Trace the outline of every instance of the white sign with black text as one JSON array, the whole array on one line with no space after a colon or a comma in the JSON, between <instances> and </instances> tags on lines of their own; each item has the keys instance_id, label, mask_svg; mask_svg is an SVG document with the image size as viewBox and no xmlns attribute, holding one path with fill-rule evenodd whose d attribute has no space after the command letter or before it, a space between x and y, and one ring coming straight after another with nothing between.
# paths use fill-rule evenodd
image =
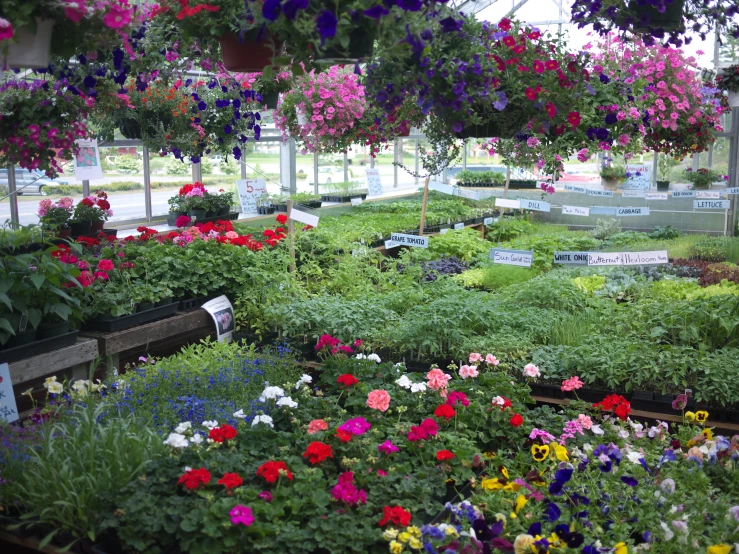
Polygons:
<instances>
[{"instance_id":1,"label":"white sign with black text","mask_svg":"<svg viewBox=\"0 0 739 554\"><path fill-rule=\"evenodd\" d=\"M392 233L390 241L385 242L391 242L396 244L390 247L405 245L403 246L408 246L422 248L428 248L429 236L420 236L396 233Z\"/></svg>"},{"instance_id":2,"label":"white sign with black text","mask_svg":"<svg viewBox=\"0 0 739 554\"><path fill-rule=\"evenodd\" d=\"M73 161L76 181L103 179L103 175L98 144L96 139L79 139L74 142L78 147L78 151L74 156Z\"/></svg>"},{"instance_id":3,"label":"white sign with black text","mask_svg":"<svg viewBox=\"0 0 739 554\"><path fill-rule=\"evenodd\" d=\"M526 199L519 199L521 209L527 209L535 211L550 212L551 204L543 201L538 200Z\"/></svg>"},{"instance_id":4,"label":"white sign with black text","mask_svg":"<svg viewBox=\"0 0 739 554\"><path fill-rule=\"evenodd\" d=\"M695 198L696 196L696 191L692 190L684 190L680 191L672 191L672 197L675 198Z\"/></svg>"},{"instance_id":5,"label":"white sign with black text","mask_svg":"<svg viewBox=\"0 0 739 554\"><path fill-rule=\"evenodd\" d=\"M495 207L520 209L520 204L519 200L513 200L500 198L495 198Z\"/></svg>"},{"instance_id":6,"label":"white sign with black text","mask_svg":"<svg viewBox=\"0 0 739 554\"><path fill-rule=\"evenodd\" d=\"M650 212L649 207L617 207L616 212L616 216L648 216Z\"/></svg>"},{"instance_id":7,"label":"white sign with black text","mask_svg":"<svg viewBox=\"0 0 739 554\"><path fill-rule=\"evenodd\" d=\"M626 170L629 176L624 183L623 188L633 190L648 190L651 185L651 167L647 165L630 165L626 164Z\"/></svg>"},{"instance_id":8,"label":"white sign with black text","mask_svg":"<svg viewBox=\"0 0 739 554\"><path fill-rule=\"evenodd\" d=\"M380 173L378 168L366 168L365 171L368 190L368 194L371 196L381 195L383 192Z\"/></svg>"},{"instance_id":9,"label":"white sign with black text","mask_svg":"<svg viewBox=\"0 0 739 554\"><path fill-rule=\"evenodd\" d=\"M216 325L217 336L217 340L221 342L231 342L235 326L235 321L233 308L228 298L224 295L202 304L203 309L210 313Z\"/></svg>"},{"instance_id":10,"label":"white sign with black text","mask_svg":"<svg viewBox=\"0 0 739 554\"><path fill-rule=\"evenodd\" d=\"M0 419L3 419L9 423L16 421L19 419L11 378L9 372L9 363L4 363L0 365Z\"/></svg>"},{"instance_id":11,"label":"white sign with black text","mask_svg":"<svg viewBox=\"0 0 739 554\"><path fill-rule=\"evenodd\" d=\"M562 215L586 216L590 215L590 207L569 206L563 205L562 208Z\"/></svg>"},{"instance_id":12,"label":"white sign with black text","mask_svg":"<svg viewBox=\"0 0 739 554\"><path fill-rule=\"evenodd\" d=\"M717 200L703 199L701 200L694 200L693 205L694 209L711 209L726 210L730 208L731 200Z\"/></svg>"},{"instance_id":13,"label":"white sign with black text","mask_svg":"<svg viewBox=\"0 0 739 554\"><path fill-rule=\"evenodd\" d=\"M491 249L490 256L494 264L512 265L524 267L531 267L533 260L533 251L498 249Z\"/></svg>"},{"instance_id":14,"label":"white sign with black text","mask_svg":"<svg viewBox=\"0 0 739 554\"><path fill-rule=\"evenodd\" d=\"M735 195L739 194L739 187L732 187L726 189L726 194L729 195Z\"/></svg>"},{"instance_id":15,"label":"white sign with black text","mask_svg":"<svg viewBox=\"0 0 739 554\"><path fill-rule=\"evenodd\" d=\"M647 193L643 190L623 190L622 193L622 197L625 198L644 198L646 194Z\"/></svg>"},{"instance_id":16,"label":"white sign with black text","mask_svg":"<svg viewBox=\"0 0 739 554\"><path fill-rule=\"evenodd\" d=\"M250 180L237 180L237 187L242 213L249 214L254 213L258 213L257 206L257 201L262 195L267 194L267 188L264 179L252 179Z\"/></svg>"},{"instance_id":17,"label":"white sign with black text","mask_svg":"<svg viewBox=\"0 0 739 554\"><path fill-rule=\"evenodd\" d=\"M667 200L668 198L668 193L666 192L647 192L644 197L647 200Z\"/></svg>"},{"instance_id":18,"label":"white sign with black text","mask_svg":"<svg viewBox=\"0 0 739 554\"><path fill-rule=\"evenodd\" d=\"M460 223L455 223L453 226L454 230L460 230L464 229L465 226L463 222L458 222Z\"/></svg>"},{"instance_id":19,"label":"white sign with black text","mask_svg":"<svg viewBox=\"0 0 739 554\"><path fill-rule=\"evenodd\" d=\"M588 254L588 266L615 266L650 265L665 264L669 263L667 251L624 252L596 252Z\"/></svg>"},{"instance_id":20,"label":"white sign with black text","mask_svg":"<svg viewBox=\"0 0 739 554\"><path fill-rule=\"evenodd\" d=\"M355 198L351 198L351 205L353 206L357 206L361 205L363 201L361 197L357 197Z\"/></svg>"}]
</instances>

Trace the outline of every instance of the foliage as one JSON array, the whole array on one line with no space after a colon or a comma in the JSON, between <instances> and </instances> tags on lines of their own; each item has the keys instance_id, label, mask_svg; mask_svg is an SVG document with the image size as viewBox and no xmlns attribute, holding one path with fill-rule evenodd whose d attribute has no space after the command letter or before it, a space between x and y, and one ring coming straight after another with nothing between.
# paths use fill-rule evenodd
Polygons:
<instances>
[{"instance_id":1,"label":"foliage","mask_svg":"<svg viewBox=\"0 0 739 554\"><path fill-rule=\"evenodd\" d=\"M464 186L488 186L492 184L502 185L505 181L505 176L503 173L494 171L475 171L466 170L458 172L455 176L459 185Z\"/></svg>"},{"instance_id":2,"label":"foliage","mask_svg":"<svg viewBox=\"0 0 739 554\"><path fill-rule=\"evenodd\" d=\"M613 218L597 219L595 228L590 231L590 233L595 239L604 240L615 234L620 233L621 229L619 221Z\"/></svg>"},{"instance_id":3,"label":"foliage","mask_svg":"<svg viewBox=\"0 0 739 554\"><path fill-rule=\"evenodd\" d=\"M693 245L690 251L690 256L696 258L710 262L721 262L728 259L730 245L737 241L730 237L708 237Z\"/></svg>"},{"instance_id":4,"label":"foliage","mask_svg":"<svg viewBox=\"0 0 739 554\"><path fill-rule=\"evenodd\" d=\"M486 238L493 242L504 242L512 240L531 231L532 227L531 223L527 220L523 218L513 217L505 217L497 219L499 220L488 226L486 233Z\"/></svg>"},{"instance_id":5,"label":"foliage","mask_svg":"<svg viewBox=\"0 0 739 554\"><path fill-rule=\"evenodd\" d=\"M708 188L713 183L719 181L728 180L728 176L722 174L714 170L705 168L701 168L694 172L692 168L688 168L683 171L682 175L684 179L692 183L697 188Z\"/></svg>"},{"instance_id":6,"label":"foliage","mask_svg":"<svg viewBox=\"0 0 739 554\"><path fill-rule=\"evenodd\" d=\"M514 266L495 265L468 270L460 275L458 281L466 287L487 290L495 290L515 284L524 282L536 276L538 272L533 269Z\"/></svg>"},{"instance_id":7,"label":"foliage","mask_svg":"<svg viewBox=\"0 0 739 554\"><path fill-rule=\"evenodd\" d=\"M454 256L466 262L470 262L481 254L486 254L489 250L489 246L487 242L481 238L479 232L473 229L450 230L442 235L431 237L429 243L428 254L433 258L437 258L440 256Z\"/></svg>"},{"instance_id":8,"label":"foliage","mask_svg":"<svg viewBox=\"0 0 739 554\"><path fill-rule=\"evenodd\" d=\"M735 64L735 65L725 68L717 78L716 83L719 88L730 92L739 93L739 64Z\"/></svg>"},{"instance_id":9,"label":"foliage","mask_svg":"<svg viewBox=\"0 0 739 554\"><path fill-rule=\"evenodd\" d=\"M626 179L626 170L625 166L621 165L614 164L612 165L606 165L601 168L600 173L601 178L605 180L609 180L622 181Z\"/></svg>"},{"instance_id":10,"label":"foliage","mask_svg":"<svg viewBox=\"0 0 739 554\"><path fill-rule=\"evenodd\" d=\"M142 172L142 162L135 156L126 154L118 157L115 163L115 167L118 172L124 174L136 174Z\"/></svg>"}]
</instances>

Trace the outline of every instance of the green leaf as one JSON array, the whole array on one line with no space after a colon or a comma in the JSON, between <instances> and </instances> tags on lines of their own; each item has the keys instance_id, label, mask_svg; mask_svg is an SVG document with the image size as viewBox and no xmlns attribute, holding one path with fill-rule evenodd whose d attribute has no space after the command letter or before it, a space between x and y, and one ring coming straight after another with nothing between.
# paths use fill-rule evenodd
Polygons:
<instances>
[{"instance_id":1,"label":"green leaf","mask_svg":"<svg viewBox=\"0 0 739 554\"><path fill-rule=\"evenodd\" d=\"M43 274L35 273L30 276L30 279L36 287L38 291L46 280L46 276Z\"/></svg>"},{"instance_id":2,"label":"green leaf","mask_svg":"<svg viewBox=\"0 0 739 554\"><path fill-rule=\"evenodd\" d=\"M13 327L8 320L4 318L0 318L0 329L4 330L11 335L15 335L15 331Z\"/></svg>"}]
</instances>

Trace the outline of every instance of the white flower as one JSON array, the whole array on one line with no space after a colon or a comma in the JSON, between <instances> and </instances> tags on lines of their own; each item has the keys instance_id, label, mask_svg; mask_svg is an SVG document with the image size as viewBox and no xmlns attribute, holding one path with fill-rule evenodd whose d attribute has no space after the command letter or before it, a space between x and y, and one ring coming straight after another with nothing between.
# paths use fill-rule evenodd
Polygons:
<instances>
[{"instance_id":1,"label":"white flower","mask_svg":"<svg viewBox=\"0 0 739 554\"><path fill-rule=\"evenodd\" d=\"M541 374L539 369L535 364L530 363L525 366L523 370L523 374L527 377L534 378L538 378Z\"/></svg>"},{"instance_id":2,"label":"white flower","mask_svg":"<svg viewBox=\"0 0 739 554\"><path fill-rule=\"evenodd\" d=\"M233 413L233 417L241 419L245 419L246 417L246 416L243 411L243 409L241 409L236 412Z\"/></svg>"},{"instance_id":3,"label":"white flower","mask_svg":"<svg viewBox=\"0 0 739 554\"><path fill-rule=\"evenodd\" d=\"M376 354L374 353L367 356L368 361L369 360L377 362L375 363L380 363L381 361L380 357Z\"/></svg>"},{"instance_id":4,"label":"white flower","mask_svg":"<svg viewBox=\"0 0 739 554\"><path fill-rule=\"evenodd\" d=\"M73 391L77 393L81 396L86 396L90 382L86 380L76 380L72 385Z\"/></svg>"},{"instance_id":5,"label":"white flower","mask_svg":"<svg viewBox=\"0 0 739 554\"><path fill-rule=\"evenodd\" d=\"M191 443L198 445L202 443L203 441L203 436L199 434L196 434L190 438Z\"/></svg>"},{"instance_id":6,"label":"white flower","mask_svg":"<svg viewBox=\"0 0 739 554\"><path fill-rule=\"evenodd\" d=\"M56 376L52 376L45 379L44 386L45 387L48 389L50 384L56 382Z\"/></svg>"},{"instance_id":7,"label":"white flower","mask_svg":"<svg viewBox=\"0 0 739 554\"><path fill-rule=\"evenodd\" d=\"M266 400L275 399L285 396L285 391L281 387L275 386L267 386L264 390L259 398L260 402L265 402Z\"/></svg>"},{"instance_id":8,"label":"white flower","mask_svg":"<svg viewBox=\"0 0 739 554\"><path fill-rule=\"evenodd\" d=\"M262 423L267 425L272 428L274 427L273 423L273 419L269 416L265 415L259 415L254 418L252 422L252 426L254 426L258 424L258 423Z\"/></svg>"},{"instance_id":9,"label":"white flower","mask_svg":"<svg viewBox=\"0 0 739 554\"><path fill-rule=\"evenodd\" d=\"M216 427L218 427L218 422L214 420L210 420L212 421L206 421L202 422L202 425L210 430Z\"/></svg>"},{"instance_id":10,"label":"white flower","mask_svg":"<svg viewBox=\"0 0 739 554\"><path fill-rule=\"evenodd\" d=\"M89 383L89 389L94 392L107 388L98 378L95 383L91 382L87 382Z\"/></svg>"},{"instance_id":11,"label":"white flower","mask_svg":"<svg viewBox=\"0 0 739 554\"><path fill-rule=\"evenodd\" d=\"M279 399L276 404L278 406L286 406L292 408L296 408L298 407L298 403L292 400L291 396L286 396Z\"/></svg>"},{"instance_id":12,"label":"white flower","mask_svg":"<svg viewBox=\"0 0 739 554\"><path fill-rule=\"evenodd\" d=\"M129 382L123 379L118 379L115 383L116 387L121 390L126 390L129 386Z\"/></svg>"},{"instance_id":13,"label":"white flower","mask_svg":"<svg viewBox=\"0 0 739 554\"><path fill-rule=\"evenodd\" d=\"M394 382L401 387L406 389L410 389L413 383L412 382L407 375L403 375L398 379Z\"/></svg>"},{"instance_id":14,"label":"white flower","mask_svg":"<svg viewBox=\"0 0 739 554\"><path fill-rule=\"evenodd\" d=\"M303 384L308 384L312 383L312 378L311 376L307 374L303 374L297 383L295 387L296 390L300 388Z\"/></svg>"},{"instance_id":15,"label":"white flower","mask_svg":"<svg viewBox=\"0 0 739 554\"><path fill-rule=\"evenodd\" d=\"M360 353L356 355L356 359L361 359L359 360L366 359L367 359L367 356L361 353Z\"/></svg>"},{"instance_id":16,"label":"white flower","mask_svg":"<svg viewBox=\"0 0 739 554\"><path fill-rule=\"evenodd\" d=\"M394 367L399 369L401 368L405 368L405 363L403 362L399 362L394 364Z\"/></svg>"},{"instance_id":17,"label":"white flower","mask_svg":"<svg viewBox=\"0 0 739 554\"><path fill-rule=\"evenodd\" d=\"M427 385L424 383L414 383L411 385L411 389L410 389L412 393L423 392L427 390Z\"/></svg>"},{"instance_id":18,"label":"white flower","mask_svg":"<svg viewBox=\"0 0 739 554\"><path fill-rule=\"evenodd\" d=\"M625 439L629 437L629 432L624 429L623 429L618 432L618 436L623 439Z\"/></svg>"},{"instance_id":19,"label":"white flower","mask_svg":"<svg viewBox=\"0 0 739 554\"><path fill-rule=\"evenodd\" d=\"M627 457L632 463L639 464L641 459L643 458L642 454L638 452L632 451L627 454Z\"/></svg>"},{"instance_id":20,"label":"white flower","mask_svg":"<svg viewBox=\"0 0 739 554\"><path fill-rule=\"evenodd\" d=\"M44 385L47 389L49 393L56 394L61 394L63 391L63 385L60 383L54 381Z\"/></svg>"},{"instance_id":21,"label":"white flower","mask_svg":"<svg viewBox=\"0 0 739 554\"><path fill-rule=\"evenodd\" d=\"M174 448L185 448L189 445L187 438L183 435L179 433L170 433L168 437L163 443Z\"/></svg>"},{"instance_id":22,"label":"white flower","mask_svg":"<svg viewBox=\"0 0 739 554\"><path fill-rule=\"evenodd\" d=\"M501 396L497 396L492 399L492 404L498 406L504 406L505 404L505 399Z\"/></svg>"},{"instance_id":23,"label":"white flower","mask_svg":"<svg viewBox=\"0 0 739 554\"><path fill-rule=\"evenodd\" d=\"M673 532L667 525L664 521L660 523L661 528L664 530L665 534L665 540L669 541L670 540L674 537L674 533Z\"/></svg>"},{"instance_id":24,"label":"white flower","mask_svg":"<svg viewBox=\"0 0 739 554\"><path fill-rule=\"evenodd\" d=\"M184 421L186 422L182 422L174 429L174 433L183 434L187 431L191 429L192 425L190 421Z\"/></svg>"},{"instance_id":25,"label":"white flower","mask_svg":"<svg viewBox=\"0 0 739 554\"><path fill-rule=\"evenodd\" d=\"M595 424L593 425L592 425L590 431L597 435L604 435L605 432L602 429L600 425Z\"/></svg>"}]
</instances>

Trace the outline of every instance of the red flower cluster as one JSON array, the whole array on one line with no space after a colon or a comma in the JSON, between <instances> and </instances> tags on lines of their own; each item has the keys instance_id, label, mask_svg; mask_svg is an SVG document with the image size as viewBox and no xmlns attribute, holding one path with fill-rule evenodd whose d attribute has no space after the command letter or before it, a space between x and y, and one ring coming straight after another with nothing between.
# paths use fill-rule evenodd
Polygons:
<instances>
[{"instance_id":1,"label":"red flower cluster","mask_svg":"<svg viewBox=\"0 0 739 554\"><path fill-rule=\"evenodd\" d=\"M333 355L342 353L350 355L354 353L353 347L346 345L342 345L340 340L328 334L324 334L319 339L315 347L316 352L329 353Z\"/></svg>"},{"instance_id":2,"label":"red flower cluster","mask_svg":"<svg viewBox=\"0 0 739 554\"><path fill-rule=\"evenodd\" d=\"M620 420L625 421L630 413L630 403L622 396L613 394L606 397L600 402L592 405L594 406L592 407L601 408L606 411L613 411Z\"/></svg>"},{"instance_id":3,"label":"red flower cluster","mask_svg":"<svg viewBox=\"0 0 739 554\"><path fill-rule=\"evenodd\" d=\"M342 443L346 443L350 441L353 435L350 433L346 431L339 429L338 428L335 434L335 435Z\"/></svg>"},{"instance_id":4,"label":"red flower cluster","mask_svg":"<svg viewBox=\"0 0 739 554\"><path fill-rule=\"evenodd\" d=\"M309 444L302 457L309 459L308 460L312 465L316 465L324 461L328 458L333 458L333 450L331 446L327 444L318 441L314 441Z\"/></svg>"},{"instance_id":5,"label":"red flower cluster","mask_svg":"<svg viewBox=\"0 0 739 554\"><path fill-rule=\"evenodd\" d=\"M411 513L400 506L392 507L386 505L383 509L383 516L378 525L382 527L390 523L396 526L405 527L409 525L411 521Z\"/></svg>"},{"instance_id":6,"label":"red flower cluster","mask_svg":"<svg viewBox=\"0 0 739 554\"><path fill-rule=\"evenodd\" d=\"M87 207L93 207L96 205L93 201L86 197L79 202L83 205Z\"/></svg>"},{"instance_id":7,"label":"red flower cluster","mask_svg":"<svg viewBox=\"0 0 739 554\"><path fill-rule=\"evenodd\" d=\"M236 473L225 473L221 479L219 479L217 483L224 486L228 490L241 486L243 483L243 479Z\"/></svg>"},{"instance_id":8,"label":"red flower cluster","mask_svg":"<svg viewBox=\"0 0 739 554\"><path fill-rule=\"evenodd\" d=\"M99 240L92 237L89 237L81 236L76 239L76 241L86 247L91 248L100 244Z\"/></svg>"},{"instance_id":9,"label":"red flower cluster","mask_svg":"<svg viewBox=\"0 0 739 554\"><path fill-rule=\"evenodd\" d=\"M203 467L199 469L191 469L185 472L185 474L181 476L178 482L178 486L184 484L189 491L197 488L201 485L207 485L211 479L211 475L209 471Z\"/></svg>"},{"instance_id":10,"label":"red flower cluster","mask_svg":"<svg viewBox=\"0 0 739 554\"><path fill-rule=\"evenodd\" d=\"M427 418L422 421L421 426L412 426L407 438L411 442L415 442L428 439L428 438L436 436L438 432L438 425L432 418Z\"/></svg>"},{"instance_id":11,"label":"red flower cluster","mask_svg":"<svg viewBox=\"0 0 739 554\"><path fill-rule=\"evenodd\" d=\"M337 383L346 387L350 387L359 383L359 380L351 374L341 374L337 379Z\"/></svg>"},{"instance_id":12,"label":"red flower cluster","mask_svg":"<svg viewBox=\"0 0 739 554\"><path fill-rule=\"evenodd\" d=\"M187 184L180 188L178 195L180 196L184 196L193 190L197 188L201 189L205 192L205 185L201 182L196 182L192 184Z\"/></svg>"},{"instance_id":13,"label":"red flower cluster","mask_svg":"<svg viewBox=\"0 0 739 554\"><path fill-rule=\"evenodd\" d=\"M218 443L222 443L226 441L235 438L238 434L236 429L229 425L225 424L218 427L214 428L210 430L209 434L209 438Z\"/></svg>"},{"instance_id":14,"label":"red flower cluster","mask_svg":"<svg viewBox=\"0 0 739 554\"><path fill-rule=\"evenodd\" d=\"M286 224L288 218L286 214L280 214L276 216L276 218L277 222L282 225Z\"/></svg>"},{"instance_id":15,"label":"red flower cluster","mask_svg":"<svg viewBox=\"0 0 739 554\"><path fill-rule=\"evenodd\" d=\"M191 218L187 215L182 215L178 216L176 220L175 225L177 228L186 227L190 224L191 220Z\"/></svg>"},{"instance_id":16,"label":"red flower cluster","mask_svg":"<svg viewBox=\"0 0 739 554\"><path fill-rule=\"evenodd\" d=\"M436 459L441 462L450 460L454 458L455 456L451 451L447 450L441 450L436 453Z\"/></svg>"},{"instance_id":17,"label":"red flower cluster","mask_svg":"<svg viewBox=\"0 0 739 554\"><path fill-rule=\"evenodd\" d=\"M453 407L447 404L442 404L437 407L434 412L435 417L444 418L448 421L457 414Z\"/></svg>"},{"instance_id":18,"label":"red flower cluster","mask_svg":"<svg viewBox=\"0 0 739 554\"><path fill-rule=\"evenodd\" d=\"M289 480L293 480L293 474L288 469L284 461L268 461L261 465L257 470L257 476L262 477L269 483L275 483L280 476L280 470Z\"/></svg>"},{"instance_id":19,"label":"red flower cluster","mask_svg":"<svg viewBox=\"0 0 739 554\"><path fill-rule=\"evenodd\" d=\"M108 195L102 190L97 190L94 194L98 199L96 202L97 207L104 211L109 210L111 206L107 199L108 199Z\"/></svg>"},{"instance_id":20,"label":"red flower cluster","mask_svg":"<svg viewBox=\"0 0 739 554\"><path fill-rule=\"evenodd\" d=\"M524 422L523 417L519 414L514 414L510 419L509 421L510 425L516 428L520 427L523 423Z\"/></svg>"}]
</instances>

